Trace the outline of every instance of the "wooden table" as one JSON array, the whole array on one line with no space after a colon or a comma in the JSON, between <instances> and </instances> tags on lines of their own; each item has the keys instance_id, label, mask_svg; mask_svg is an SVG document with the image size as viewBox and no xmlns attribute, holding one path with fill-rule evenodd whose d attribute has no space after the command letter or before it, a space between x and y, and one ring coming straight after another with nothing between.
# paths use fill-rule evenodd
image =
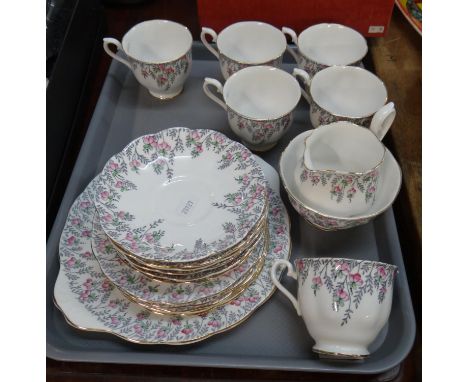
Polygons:
<instances>
[{"instance_id":1,"label":"wooden table","mask_svg":"<svg viewBox=\"0 0 468 382\"><path fill-rule=\"evenodd\" d=\"M362 376L292 372L155 366L146 366L59 362L47 358L47 378L48 382L63 381L150 381L154 380L177 381L188 380L192 381L211 380L243 380L348 381L398 381L413 382L421 379L421 230L421 88L421 38L412 28L396 7L393 14L389 31L386 37L374 39L369 42L371 59L374 71L386 84L390 100L395 102L397 110L397 117L389 135L383 141L394 154L401 166L403 174L403 187L394 205L398 230L417 321L417 336L415 344L411 352L399 369L382 376ZM194 36L199 36L200 31L195 0L164 0L148 2L134 6L105 6L104 11L107 24L107 35L120 38L132 26L144 20L154 18L170 19L186 25ZM84 137L101 90L111 60L106 54L100 53L95 72L90 82L90 91L86 103L82 126L77 136ZM80 143L74 150L76 155L79 151Z\"/></svg>"}]
</instances>

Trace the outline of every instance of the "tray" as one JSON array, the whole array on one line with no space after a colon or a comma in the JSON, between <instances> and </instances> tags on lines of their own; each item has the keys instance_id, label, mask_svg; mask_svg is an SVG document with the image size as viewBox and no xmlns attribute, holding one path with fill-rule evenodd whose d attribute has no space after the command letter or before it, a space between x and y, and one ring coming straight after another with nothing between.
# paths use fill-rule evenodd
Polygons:
<instances>
[{"instance_id":1,"label":"tray","mask_svg":"<svg viewBox=\"0 0 468 382\"><path fill-rule=\"evenodd\" d=\"M195 43L193 50L193 69L182 94L173 100L164 102L154 99L134 78L126 66L114 61L111 65L91 122L47 243L46 271L47 275L47 357L64 361L120 363L290 370L317 372L376 374L396 368L411 350L415 334L415 319L392 209L369 224L340 232L323 232L308 225L292 208L283 189L281 195L286 204L291 220L292 250L291 258L307 256L333 256L379 260L397 265L400 271L395 286L392 311L389 321L370 348L372 356L364 362L334 361L321 360L312 350L313 340L309 337L304 324L285 297L277 293L244 323L232 330L196 344L179 347L160 345L138 345L129 343L107 334L83 332L70 327L53 302L53 289L58 271L58 242L69 208L74 200L101 169L109 158L138 136L174 126L217 129L235 140L235 135L229 130L226 113L204 95L201 84L206 76L222 79L218 62L213 61L201 44ZM259 155L278 170L279 155L294 136L311 128L306 101L301 100L295 112L295 120L291 128L274 149ZM288 277L283 282L288 289L295 292L294 282ZM294 64L284 64L284 69L291 72Z\"/></svg>"}]
</instances>

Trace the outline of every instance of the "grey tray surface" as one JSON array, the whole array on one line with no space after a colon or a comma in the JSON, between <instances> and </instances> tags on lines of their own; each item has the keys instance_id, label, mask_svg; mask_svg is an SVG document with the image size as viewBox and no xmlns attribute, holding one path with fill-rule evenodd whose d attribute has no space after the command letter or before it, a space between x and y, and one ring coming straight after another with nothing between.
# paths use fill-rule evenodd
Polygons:
<instances>
[{"instance_id":1,"label":"grey tray surface","mask_svg":"<svg viewBox=\"0 0 468 382\"><path fill-rule=\"evenodd\" d=\"M415 319L392 209L367 225L339 232L323 232L308 225L292 208L283 189L281 195L291 217L292 251L291 258L327 256L377 260L397 265L400 271L396 281L392 310L388 323L370 348L372 352L370 358L362 362L321 360L312 350L313 341L309 336L303 322L296 314L289 301L278 292L244 323L232 330L196 344L177 347L158 345L137 345L125 342L112 335L79 331L69 326L53 302L53 289L59 268L58 255L58 243L70 206L111 156L136 137L174 126L215 129L234 139L238 140L229 128L225 111L206 97L201 89L204 77L222 78L218 63L206 55L202 47L196 45L193 52L194 58L192 72L181 95L171 101L158 101L139 85L126 66L114 61L110 68L92 119L47 244L47 356L54 359L68 361L224 367L236 368L271 369L342 373L382 373L398 366L411 349L415 334ZM291 128L274 149L259 155L277 169L280 154L291 139L303 131L311 129L307 104L302 99L295 112L295 120ZM285 278L284 285L295 293L296 286L291 279ZM293 64L284 64L284 69L292 73Z\"/></svg>"}]
</instances>

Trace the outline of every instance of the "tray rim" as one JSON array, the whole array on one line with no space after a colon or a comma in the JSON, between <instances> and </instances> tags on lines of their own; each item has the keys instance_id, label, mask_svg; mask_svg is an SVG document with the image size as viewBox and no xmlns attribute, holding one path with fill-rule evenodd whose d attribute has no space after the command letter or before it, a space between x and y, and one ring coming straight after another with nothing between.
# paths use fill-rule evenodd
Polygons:
<instances>
[{"instance_id":1,"label":"tray rim","mask_svg":"<svg viewBox=\"0 0 468 382\"><path fill-rule=\"evenodd\" d=\"M390 243L389 250L399 252L396 257L402 286L406 286L406 292L402 293L398 287L398 295L404 308L409 308L402 313L407 315L409 344L392 363L379 368L377 363L373 368L361 369L358 363L335 366L323 362L321 369L314 369L303 365L303 359L288 359L287 365L279 364L277 358L261 357L239 357L235 358L231 355L214 355L159 353L155 357L154 353L140 353L130 349L119 354L127 354L125 363L132 364L228 368L299 371L315 373L366 374L381 374L398 366L407 356L413 347L416 334L416 325L413 306L407 280L400 244L393 212L393 208L389 208L379 219L367 224L382 224L386 232L397 237L396 242ZM112 88L120 88L124 85L119 82L115 73L125 76L128 70L114 60L111 64L87 132L75 164L63 198L51 231L47 240L46 269L46 284L50 283L55 284L56 277L50 275L50 271L53 261L58 261L58 254L53 250L54 244L50 240L55 236L59 236L65 222L68 210L80 191L94 176L80 180L75 173L86 158L92 147L87 143L92 141L99 128L91 128L99 124L96 116L100 110L106 110L109 100L105 100L102 94L109 93ZM114 360L113 354L107 351L79 350L69 350L56 346L50 341L48 325L46 327L46 356L57 361L101 363L122 363L118 358ZM215 61L205 51L200 43L194 42L193 48L195 55L204 60ZM280 190L280 195L287 207L284 197L284 189L281 183ZM47 309L56 309L54 305L50 306L46 299ZM105 340L122 341L110 336ZM144 345L145 347L152 346L165 346L163 345ZM72 200L65 202L71 196ZM114 102L113 107L118 103Z\"/></svg>"}]
</instances>

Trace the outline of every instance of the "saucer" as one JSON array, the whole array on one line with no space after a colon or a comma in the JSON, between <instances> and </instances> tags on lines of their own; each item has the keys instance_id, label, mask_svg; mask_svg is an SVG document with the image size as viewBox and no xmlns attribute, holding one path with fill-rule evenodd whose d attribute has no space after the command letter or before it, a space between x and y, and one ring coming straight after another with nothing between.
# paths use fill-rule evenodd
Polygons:
<instances>
[{"instance_id":1,"label":"saucer","mask_svg":"<svg viewBox=\"0 0 468 382\"><path fill-rule=\"evenodd\" d=\"M265 179L262 170L248 149L218 132L211 130L193 130L186 128L170 128L157 133L137 138L109 160L96 181L95 204L99 214L99 222L107 235L125 249L144 260L153 260L183 263L200 260L227 250L241 242L259 223L266 212Z\"/></svg>"},{"instance_id":2,"label":"saucer","mask_svg":"<svg viewBox=\"0 0 468 382\"><path fill-rule=\"evenodd\" d=\"M54 289L55 304L63 313L68 323L78 329L89 331L109 333L131 342L143 344L166 344L179 345L197 342L235 327L243 322L271 297L275 289L269 274L272 263L277 259L289 259L291 246L289 218L285 207L279 195L279 184L275 170L261 159L257 159L265 172L269 186L268 190L269 206L268 212L269 230L271 238L263 269L258 277L244 292L229 303L202 315L184 316L162 316L151 313L139 305L130 301L105 277L91 251L91 239L90 235L95 211L93 204L94 193L90 191L90 186L76 199L69 212L60 241L59 255L60 259L60 269Z\"/></svg>"},{"instance_id":3,"label":"saucer","mask_svg":"<svg viewBox=\"0 0 468 382\"><path fill-rule=\"evenodd\" d=\"M91 238L91 245L96 258L104 275L117 287L124 290L130 295L141 301L152 304L182 306L188 304L201 304L212 299L242 283L259 260L263 252L264 246L264 240L260 240L246 260L235 268L215 277L209 278L202 281L181 283L175 282L159 282L136 269L120 258L119 254L103 231L98 222L95 221Z\"/></svg>"},{"instance_id":4,"label":"saucer","mask_svg":"<svg viewBox=\"0 0 468 382\"><path fill-rule=\"evenodd\" d=\"M289 200L298 213L308 222L321 229L331 231L349 228L365 224L384 212L392 205L401 188L402 176L401 170L392 153L387 149L385 157L381 167L380 183L379 186L380 191L378 196L370 209L364 214L348 217L327 214L319 205L312 205L302 198L294 179L295 170L299 167L303 157L305 139L310 135L310 131L305 131L294 138L282 153L280 160L280 176L283 184L288 194Z\"/></svg>"}]
</instances>

